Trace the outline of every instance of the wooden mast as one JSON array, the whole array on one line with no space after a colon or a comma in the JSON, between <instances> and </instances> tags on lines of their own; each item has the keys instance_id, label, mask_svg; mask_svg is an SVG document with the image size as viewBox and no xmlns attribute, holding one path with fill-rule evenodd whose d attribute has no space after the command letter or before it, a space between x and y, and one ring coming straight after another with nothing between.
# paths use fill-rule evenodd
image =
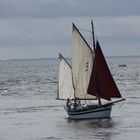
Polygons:
<instances>
[{"instance_id":1,"label":"wooden mast","mask_svg":"<svg viewBox=\"0 0 140 140\"><path fill-rule=\"evenodd\" d=\"M95 42L94 30L94 27L93 20L91 20L92 33L93 45L93 49L95 54L96 45ZM96 98L97 96L99 107L101 104L101 100L99 96L98 97L98 93L96 93Z\"/></svg>"},{"instance_id":2,"label":"wooden mast","mask_svg":"<svg viewBox=\"0 0 140 140\"><path fill-rule=\"evenodd\" d=\"M95 42L94 29L93 20L91 20L92 33L93 43L93 48L95 52Z\"/></svg>"}]
</instances>

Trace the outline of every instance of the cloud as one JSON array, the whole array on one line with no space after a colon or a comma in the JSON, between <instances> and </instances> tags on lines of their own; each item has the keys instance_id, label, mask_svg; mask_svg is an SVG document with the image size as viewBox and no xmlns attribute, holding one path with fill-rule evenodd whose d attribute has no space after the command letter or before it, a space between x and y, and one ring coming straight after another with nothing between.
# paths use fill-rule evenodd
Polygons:
<instances>
[{"instance_id":1,"label":"cloud","mask_svg":"<svg viewBox=\"0 0 140 140\"><path fill-rule=\"evenodd\" d=\"M26 53L24 53L23 57L26 57L29 52L31 57L40 57L45 56L44 52L46 51L46 56L53 57L57 57L56 51L58 53L59 51L63 53L67 56L71 56L71 47L72 43L71 28L72 27L71 23L74 22L78 28L89 30L91 29L90 24L90 17L86 18L86 17L70 17L66 18L57 18L49 19L43 18L31 19L27 18L9 19L0 19L0 49L2 49L0 52L2 53L9 49L13 55L12 49L19 52L19 54L27 51L23 51L24 49L27 50L33 50ZM103 50L107 50L105 52L106 55L119 55L121 49L121 54L127 54L128 50L130 47L135 50L139 46L140 42L139 37L140 39L140 29L138 28L140 23L140 17L138 16L136 17L133 16L129 17L100 17L94 18L95 28L96 35L100 42L102 46ZM92 38L89 32L87 34L81 30L81 31L85 37L91 45ZM49 56L47 54L50 49L55 51L50 51ZM140 53L138 49L136 53ZM37 52L43 52L43 56L42 54ZM126 47L126 50L122 49ZM130 55L130 50L129 53ZM15 55L16 57L16 52Z\"/></svg>"},{"instance_id":2,"label":"cloud","mask_svg":"<svg viewBox=\"0 0 140 140\"><path fill-rule=\"evenodd\" d=\"M72 17L77 16L75 17L83 16L87 17L92 16L92 17L99 16L121 16L138 15L140 14L139 5L140 5L140 1L138 0L119 0L115 1L111 0L86 0L88 1L82 0L70 0L72 1L64 0L16 0L1 0L0 3L0 18L22 18L20 17L29 18L45 18L68 17Z\"/></svg>"},{"instance_id":3,"label":"cloud","mask_svg":"<svg viewBox=\"0 0 140 140\"><path fill-rule=\"evenodd\" d=\"M71 56L71 51L72 39L71 32L72 22L74 22L78 28L82 29L91 30L90 20L93 19L95 24L95 32L106 55L133 54L140 54L138 47L140 43L140 27L139 29L140 21L140 12L139 8L140 2L137 0L132 1L130 0L120 0L116 1L110 0L72 0L70 1L64 0L5 0L0 0L0 58L31 57L45 57L45 53L47 57L57 57L57 54L59 51L65 54L65 56ZM84 32L80 30L85 37L91 45L92 38L90 32Z\"/></svg>"}]
</instances>

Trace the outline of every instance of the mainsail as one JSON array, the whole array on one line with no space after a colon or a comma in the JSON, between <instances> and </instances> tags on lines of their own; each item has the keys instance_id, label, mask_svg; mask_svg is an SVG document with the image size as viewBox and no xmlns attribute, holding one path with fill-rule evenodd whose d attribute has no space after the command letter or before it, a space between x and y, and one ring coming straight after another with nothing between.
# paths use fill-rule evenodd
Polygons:
<instances>
[{"instance_id":1,"label":"mainsail","mask_svg":"<svg viewBox=\"0 0 140 140\"><path fill-rule=\"evenodd\" d=\"M72 71L71 67L64 57L60 54L59 55L60 62L59 77L59 84L58 97L56 98L61 99L66 99L70 98L68 99L73 99L74 97L74 91L72 83Z\"/></svg>"},{"instance_id":2,"label":"mainsail","mask_svg":"<svg viewBox=\"0 0 140 140\"><path fill-rule=\"evenodd\" d=\"M108 67L105 59L101 49L98 40L96 44L95 56L92 72L90 81L88 89L88 93L92 95L99 96L97 97L105 99L107 100L111 100L111 98L120 98L121 96L121 95L115 83L110 71Z\"/></svg>"},{"instance_id":3,"label":"mainsail","mask_svg":"<svg viewBox=\"0 0 140 140\"><path fill-rule=\"evenodd\" d=\"M88 44L84 38L74 24L73 25L72 38L73 42L72 57L72 73L74 89L75 89L74 92L75 98L82 99L95 99L95 96L94 96L87 94L87 90L89 83L92 70L94 57L94 53L93 51Z\"/></svg>"}]
</instances>

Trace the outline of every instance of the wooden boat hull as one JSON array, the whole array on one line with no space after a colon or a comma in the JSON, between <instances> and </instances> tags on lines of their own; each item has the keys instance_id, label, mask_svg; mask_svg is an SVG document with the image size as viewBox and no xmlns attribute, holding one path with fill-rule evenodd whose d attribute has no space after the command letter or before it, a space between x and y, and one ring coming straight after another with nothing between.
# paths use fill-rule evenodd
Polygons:
<instances>
[{"instance_id":1,"label":"wooden boat hull","mask_svg":"<svg viewBox=\"0 0 140 140\"><path fill-rule=\"evenodd\" d=\"M70 119L76 120L79 119L93 119L106 118L110 118L112 106L112 104L108 105L106 105L96 108L92 108L92 107L88 109L71 111L65 106L65 109Z\"/></svg>"}]
</instances>

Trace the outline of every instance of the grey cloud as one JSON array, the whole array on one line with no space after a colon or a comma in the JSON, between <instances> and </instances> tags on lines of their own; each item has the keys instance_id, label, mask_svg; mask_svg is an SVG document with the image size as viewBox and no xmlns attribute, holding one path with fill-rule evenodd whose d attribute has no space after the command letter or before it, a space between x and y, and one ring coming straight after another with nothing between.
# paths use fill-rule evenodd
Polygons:
<instances>
[{"instance_id":1,"label":"grey cloud","mask_svg":"<svg viewBox=\"0 0 140 140\"><path fill-rule=\"evenodd\" d=\"M72 43L71 36L71 23L74 22L77 26L79 28L90 30L90 20L94 18L95 27L95 31L97 36L106 55L130 54L139 53L140 55L139 43L140 45L140 12L139 7L140 3L139 0L116 0L118 1L110 0L0 0L0 58L4 58L43 57L56 57L59 51L65 54L65 56L71 56L71 47ZM91 38L88 38L89 32L86 36L86 33L82 32L87 39L91 42Z\"/></svg>"},{"instance_id":2,"label":"grey cloud","mask_svg":"<svg viewBox=\"0 0 140 140\"><path fill-rule=\"evenodd\" d=\"M20 17L30 18L35 17L33 18L45 17L49 18L56 17L65 17L84 16L89 16L93 17L98 16L120 16L139 15L140 13L139 7L140 5L140 1L138 0L116 0L118 1L110 0L70 0L72 1L64 0L16 0L1 0L0 3L0 18L7 18L16 17L16 18Z\"/></svg>"},{"instance_id":3,"label":"grey cloud","mask_svg":"<svg viewBox=\"0 0 140 140\"><path fill-rule=\"evenodd\" d=\"M61 20L57 20L53 19L51 22L51 20L43 19L28 19L23 18L25 19L16 19L0 20L0 47L5 46L20 46L18 47L27 46L35 46L42 46L46 45L48 46L62 45L66 45L66 47L69 43L71 38L70 39L71 32L67 29L71 28L71 21L70 24L69 22L70 26L69 28L65 28L69 25L64 25L68 23L65 23L61 24Z\"/></svg>"}]
</instances>

